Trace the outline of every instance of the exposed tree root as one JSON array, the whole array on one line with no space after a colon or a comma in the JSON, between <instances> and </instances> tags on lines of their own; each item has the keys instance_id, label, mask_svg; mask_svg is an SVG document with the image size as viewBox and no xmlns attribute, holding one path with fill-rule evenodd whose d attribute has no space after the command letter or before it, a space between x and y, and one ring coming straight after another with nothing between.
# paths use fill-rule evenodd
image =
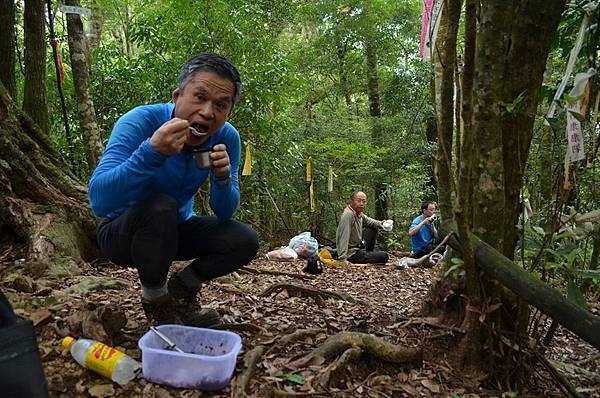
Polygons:
<instances>
[{"instance_id":1,"label":"exposed tree root","mask_svg":"<svg viewBox=\"0 0 600 398\"><path fill-rule=\"evenodd\" d=\"M355 332L343 332L330 337L320 346L307 355L289 364L292 368L300 368L308 366L312 364L322 363L336 356L350 348L359 348L379 359L387 362L396 363L402 363L422 361L422 350L414 348L403 348L381 339L373 335Z\"/></svg>"},{"instance_id":2,"label":"exposed tree root","mask_svg":"<svg viewBox=\"0 0 600 398\"><path fill-rule=\"evenodd\" d=\"M313 337L319 333L323 332L323 329L301 329L289 334L284 336L278 341L277 346L284 346L294 342L303 340L307 337Z\"/></svg>"},{"instance_id":3,"label":"exposed tree root","mask_svg":"<svg viewBox=\"0 0 600 398\"><path fill-rule=\"evenodd\" d=\"M256 274L262 274L282 276L286 276L300 279L309 280L313 280L317 278L311 275L307 275L273 270L259 269L245 266L238 270L239 273Z\"/></svg>"},{"instance_id":4,"label":"exposed tree root","mask_svg":"<svg viewBox=\"0 0 600 398\"><path fill-rule=\"evenodd\" d=\"M262 356L264 350L264 346L260 345L245 353L244 358L244 366L242 371L240 375L236 378L233 389L232 394L232 398L242 398L246 396L245 392L251 378L256 368L257 363L259 362Z\"/></svg>"},{"instance_id":5,"label":"exposed tree root","mask_svg":"<svg viewBox=\"0 0 600 398\"><path fill-rule=\"evenodd\" d=\"M319 378L319 385L323 387L328 386L331 379L335 378L339 375L350 371L349 367L354 363L358 361L363 353L363 349L356 347L352 347L344 351L342 355L335 361L329 365Z\"/></svg>"},{"instance_id":6,"label":"exposed tree root","mask_svg":"<svg viewBox=\"0 0 600 398\"><path fill-rule=\"evenodd\" d=\"M265 297L280 293L285 289L290 297L309 297L318 302L321 300L332 298L333 299L345 301L352 303L365 304L363 301L359 300L348 294L344 293L340 293L307 287L288 284L273 284L260 294L260 296Z\"/></svg>"}]
</instances>

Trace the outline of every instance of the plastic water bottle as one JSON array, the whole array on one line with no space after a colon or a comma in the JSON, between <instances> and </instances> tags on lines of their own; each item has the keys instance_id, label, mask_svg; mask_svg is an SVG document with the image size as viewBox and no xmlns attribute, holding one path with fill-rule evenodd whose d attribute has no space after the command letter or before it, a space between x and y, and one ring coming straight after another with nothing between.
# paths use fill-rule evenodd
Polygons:
<instances>
[{"instance_id":1,"label":"plastic water bottle","mask_svg":"<svg viewBox=\"0 0 600 398\"><path fill-rule=\"evenodd\" d=\"M125 385L135 377L137 371L141 368L141 364L126 354L100 342L88 339L80 339L76 340L71 337L65 337L61 342L62 349L68 349L75 360L82 366L108 378L121 385Z\"/></svg>"}]
</instances>

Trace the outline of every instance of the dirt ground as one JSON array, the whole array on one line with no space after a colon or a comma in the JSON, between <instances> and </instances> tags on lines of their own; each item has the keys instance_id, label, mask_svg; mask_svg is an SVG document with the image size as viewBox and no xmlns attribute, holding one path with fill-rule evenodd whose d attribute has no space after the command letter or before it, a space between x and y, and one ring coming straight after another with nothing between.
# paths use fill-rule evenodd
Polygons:
<instances>
[{"instance_id":1,"label":"dirt ground","mask_svg":"<svg viewBox=\"0 0 600 398\"><path fill-rule=\"evenodd\" d=\"M280 263L269 261L262 254L248 266L261 272L269 271L286 272L294 275L275 275L242 271L213 281L202 289L202 304L220 311L229 329L242 336L243 348L239 355L231 386L217 392L178 389L149 383L140 374L124 388L80 367L60 346L60 339L68 334L78 337L104 336L107 341L140 361L141 354L136 342L148 329L139 301L140 290L135 269L122 268L106 262L83 264L84 274L62 279L59 283L34 282L28 278L2 277L2 288L15 307L18 315L32 319L35 325L45 372L52 396L61 397L227 397L236 396L244 369L244 355L262 345L262 354L258 356L245 391L249 397L298 396L347 397L514 397L514 393L490 389L483 372L462 373L452 366L453 343L462 335L459 329L436 325L432 318L421 318L421 308L431 283L437 278L440 267L399 269L394 256L387 266L328 267L323 274L310 278L302 270L306 261ZM583 396L600 396L599 352L560 327L546 356ZM414 348L423 351L423 361L401 364L391 364L365 352L356 359L344 362L336 355L330 358L316 356L305 366L297 366L304 357L331 337L343 332L371 334L400 348ZM531 366L531 384L518 396L565 396L558 384L539 363ZM264 295L265 290L276 283L340 293L338 297L312 297L299 294L293 286ZM591 308L598 313L598 304Z\"/></svg>"}]
</instances>

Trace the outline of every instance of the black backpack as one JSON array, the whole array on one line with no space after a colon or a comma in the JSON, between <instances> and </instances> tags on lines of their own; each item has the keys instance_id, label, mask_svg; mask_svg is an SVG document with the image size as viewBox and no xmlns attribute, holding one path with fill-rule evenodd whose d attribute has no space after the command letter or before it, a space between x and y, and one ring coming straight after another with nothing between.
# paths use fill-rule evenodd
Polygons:
<instances>
[{"instance_id":1,"label":"black backpack","mask_svg":"<svg viewBox=\"0 0 600 398\"><path fill-rule=\"evenodd\" d=\"M0 290L0 389L2 397L11 398L48 398L48 390L38 349L36 335L31 320L21 320L17 319L10 304L2 292Z\"/></svg>"},{"instance_id":2,"label":"black backpack","mask_svg":"<svg viewBox=\"0 0 600 398\"><path fill-rule=\"evenodd\" d=\"M314 255L310 256L307 261L306 267L303 270L304 272L316 275L321 274L324 270L323 264L322 263L319 259L318 255Z\"/></svg>"}]
</instances>

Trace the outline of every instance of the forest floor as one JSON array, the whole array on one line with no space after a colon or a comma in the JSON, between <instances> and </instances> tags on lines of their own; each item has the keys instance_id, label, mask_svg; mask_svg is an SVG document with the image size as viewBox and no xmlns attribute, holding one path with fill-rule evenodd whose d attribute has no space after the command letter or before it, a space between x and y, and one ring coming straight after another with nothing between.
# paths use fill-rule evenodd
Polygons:
<instances>
[{"instance_id":1,"label":"forest floor","mask_svg":"<svg viewBox=\"0 0 600 398\"><path fill-rule=\"evenodd\" d=\"M140 361L138 339L148 330L139 300L140 291L136 271L102 262L81 264L84 273L53 283L14 275L24 264L2 267L1 287L16 308L17 315L33 319L51 396L63 397L199 397L203 396L234 397L244 375L244 356L252 349L262 345L263 353L255 358L254 372L246 386L247 395L253 397L289 396L353 397L512 397L518 395L490 389L483 372L464 373L454 368L452 355L461 334L458 328L435 324L435 319L421 317L421 309L429 288L440 271L440 267L399 269L393 256L388 266L328 267L323 274L312 278L302 272L305 261L279 263L267 261L262 254L248 266L256 270L286 272L296 275L274 275L241 271L214 281L202 289L202 301L206 307L218 308L231 330L240 334L243 342L231 386L215 393L170 388L149 383L140 375L124 388L80 367L60 346L61 338L69 333L77 337L102 337ZM360 332L374 335L401 348L416 348L423 351L422 362L398 364L384 362L369 354L363 354L358 361L340 361L337 356L326 358L317 355L301 367L298 361L332 336L342 332ZM600 359L598 351L560 327L546 355L584 396L600 395L599 367ZM531 384L518 396L564 396L563 391L539 362L531 365ZM265 290L277 283L340 293L339 297L309 297L290 287L264 295ZM598 314L597 302L593 310Z\"/></svg>"}]
</instances>

